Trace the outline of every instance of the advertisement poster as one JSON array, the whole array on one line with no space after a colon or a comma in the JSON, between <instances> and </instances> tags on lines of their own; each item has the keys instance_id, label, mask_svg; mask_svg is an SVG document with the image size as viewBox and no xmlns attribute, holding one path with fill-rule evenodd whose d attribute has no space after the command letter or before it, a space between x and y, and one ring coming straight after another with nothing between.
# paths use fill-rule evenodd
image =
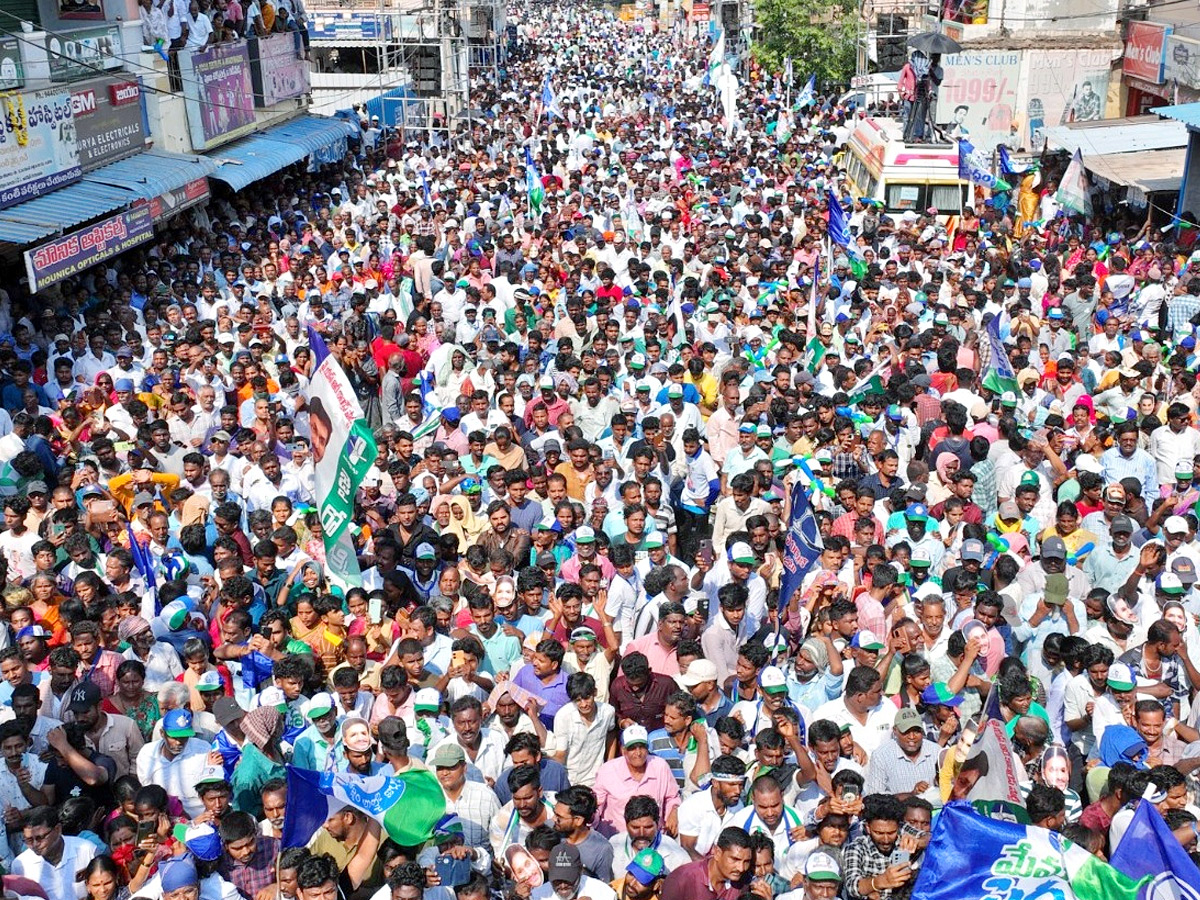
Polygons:
<instances>
[{"instance_id":1,"label":"advertisement poster","mask_svg":"<svg viewBox=\"0 0 1200 900\"><path fill-rule=\"evenodd\" d=\"M1046 127L1103 119L1106 104L1111 62L1114 57L1113 50L1074 49L1070 50L1033 50L1027 52L1027 68L1025 81L1027 93L1026 123L1024 133L1027 137L1026 147L1036 153L1043 146L1043 131Z\"/></svg>"},{"instance_id":2,"label":"advertisement poster","mask_svg":"<svg viewBox=\"0 0 1200 900\"><path fill-rule=\"evenodd\" d=\"M0 210L78 180L82 174L70 93L63 88L12 95L0 101L0 113L3 117L3 126L0 130Z\"/></svg>"},{"instance_id":3,"label":"advertisement poster","mask_svg":"<svg viewBox=\"0 0 1200 900\"><path fill-rule=\"evenodd\" d=\"M103 20L105 17L102 0L57 0L58 18L66 20Z\"/></svg>"},{"instance_id":4,"label":"advertisement poster","mask_svg":"<svg viewBox=\"0 0 1200 900\"><path fill-rule=\"evenodd\" d=\"M218 45L198 52L180 52L178 56L193 147L197 151L207 150L247 133L254 128L255 120L249 49L246 43Z\"/></svg>"},{"instance_id":5,"label":"advertisement poster","mask_svg":"<svg viewBox=\"0 0 1200 900\"><path fill-rule=\"evenodd\" d=\"M1162 84L1164 80L1164 55L1167 37L1171 32L1171 26L1160 25L1146 22L1130 21L1128 25L1127 36L1122 64L1123 73L1127 76L1138 78L1153 84Z\"/></svg>"},{"instance_id":6,"label":"advertisement poster","mask_svg":"<svg viewBox=\"0 0 1200 900\"><path fill-rule=\"evenodd\" d=\"M57 34L46 34L44 44L49 61L52 82L61 82L80 78L95 74L96 70L115 69L122 65L120 55L122 48L119 27L115 25Z\"/></svg>"},{"instance_id":7,"label":"advertisement poster","mask_svg":"<svg viewBox=\"0 0 1200 900\"><path fill-rule=\"evenodd\" d=\"M1164 80L1175 81L1184 86L1195 89L1200 85L1200 41L1172 34L1165 38Z\"/></svg>"},{"instance_id":8,"label":"advertisement poster","mask_svg":"<svg viewBox=\"0 0 1200 900\"><path fill-rule=\"evenodd\" d=\"M30 292L34 293L127 250L153 237L153 221L148 204L118 214L95 224L48 242L24 253Z\"/></svg>"},{"instance_id":9,"label":"advertisement poster","mask_svg":"<svg viewBox=\"0 0 1200 900\"><path fill-rule=\"evenodd\" d=\"M282 101L303 96L310 91L310 67L302 55L302 44L298 32L288 32L255 39L251 43L252 74L256 106L269 107Z\"/></svg>"},{"instance_id":10,"label":"advertisement poster","mask_svg":"<svg viewBox=\"0 0 1200 900\"><path fill-rule=\"evenodd\" d=\"M209 198L208 179L202 176L189 182L181 188L177 188L150 200L149 204L153 218L157 221L164 220Z\"/></svg>"},{"instance_id":11,"label":"advertisement poster","mask_svg":"<svg viewBox=\"0 0 1200 900\"><path fill-rule=\"evenodd\" d=\"M17 89L23 86L24 80L19 39L13 35L0 36L0 90L8 91Z\"/></svg>"},{"instance_id":12,"label":"advertisement poster","mask_svg":"<svg viewBox=\"0 0 1200 900\"><path fill-rule=\"evenodd\" d=\"M146 138L141 109L141 89L139 83L109 78L99 78L73 86L71 96L78 143L81 168L86 172L144 150Z\"/></svg>"},{"instance_id":13,"label":"advertisement poster","mask_svg":"<svg viewBox=\"0 0 1200 900\"><path fill-rule=\"evenodd\" d=\"M990 154L996 145L1007 142L1017 121L1018 96L1022 58L1020 51L985 50L965 52L943 58L944 77L939 93L935 121L944 127L951 139L968 138L979 151Z\"/></svg>"}]
</instances>

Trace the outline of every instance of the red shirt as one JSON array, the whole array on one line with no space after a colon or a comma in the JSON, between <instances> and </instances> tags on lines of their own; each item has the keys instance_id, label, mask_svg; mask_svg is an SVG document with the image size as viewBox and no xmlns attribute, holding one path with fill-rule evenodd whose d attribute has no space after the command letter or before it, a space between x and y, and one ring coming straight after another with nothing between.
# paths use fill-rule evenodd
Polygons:
<instances>
[{"instance_id":1,"label":"red shirt","mask_svg":"<svg viewBox=\"0 0 1200 900\"><path fill-rule=\"evenodd\" d=\"M734 900L741 895L742 888L749 883L751 871L738 883L721 884L716 891L710 883L708 866L711 860L710 855L676 868L668 875L663 884L660 900Z\"/></svg>"}]
</instances>

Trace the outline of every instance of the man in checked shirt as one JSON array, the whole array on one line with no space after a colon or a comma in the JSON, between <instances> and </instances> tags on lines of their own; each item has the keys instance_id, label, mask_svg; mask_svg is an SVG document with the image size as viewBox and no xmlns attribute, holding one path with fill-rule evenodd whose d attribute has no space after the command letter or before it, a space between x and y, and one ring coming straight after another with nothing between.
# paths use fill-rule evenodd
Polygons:
<instances>
[{"instance_id":1,"label":"man in checked shirt","mask_svg":"<svg viewBox=\"0 0 1200 900\"><path fill-rule=\"evenodd\" d=\"M230 812L222 820L218 830L224 850L218 865L220 875L233 884L245 900L274 900L276 876L274 866L280 847L279 840L262 834L254 817L244 812Z\"/></svg>"}]
</instances>

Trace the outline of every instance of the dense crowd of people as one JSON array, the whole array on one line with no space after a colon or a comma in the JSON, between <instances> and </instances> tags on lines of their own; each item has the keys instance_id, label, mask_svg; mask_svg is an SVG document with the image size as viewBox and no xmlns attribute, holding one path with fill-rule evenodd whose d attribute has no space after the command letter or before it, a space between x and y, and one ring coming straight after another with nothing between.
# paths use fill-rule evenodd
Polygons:
<instances>
[{"instance_id":1,"label":"dense crowd of people","mask_svg":"<svg viewBox=\"0 0 1200 900\"><path fill-rule=\"evenodd\" d=\"M1030 216L993 199L948 220L934 211L891 214L848 193L843 149L857 112L823 100L791 109L777 80L751 65L731 107L710 82L711 36L683 23L623 22L589 5L516 4L508 13L518 32L502 80L473 86L482 117L455 133L407 134L366 121L364 142L339 165L281 174L186 215L154 243L32 298L9 294L0 305L0 566L6 583L0 637L0 785L5 892L48 900L334 900L483 900L830 900L895 900L911 895L938 809L952 799L992 801L1103 856L1117 847L1137 803L1154 803L1189 852L1196 849L1200 450L1195 369L1200 262L1170 236L1061 214L1047 174ZM328 573L307 401L312 330L342 366L379 450L353 501L361 587L334 591ZM423 846L399 846L360 808L337 805L307 846L285 847L288 767L361 776L431 770L445 795L446 815ZM779 596L800 561L782 548L799 497L814 508L823 548L797 588ZM975 749L993 721L1021 792L1009 797ZM852 247L826 246L830 197L844 197Z\"/></svg>"}]
</instances>

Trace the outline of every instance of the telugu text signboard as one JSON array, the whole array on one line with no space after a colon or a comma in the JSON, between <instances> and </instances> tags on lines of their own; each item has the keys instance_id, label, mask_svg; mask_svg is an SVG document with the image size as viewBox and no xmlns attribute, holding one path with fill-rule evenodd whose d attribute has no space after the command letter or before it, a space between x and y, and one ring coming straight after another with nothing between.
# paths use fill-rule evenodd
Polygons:
<instances>
[{"instance_id":1,"label":"telugu text signboard","mask_svg":"<svg viewBox=\"0 0 1200 900\"><path fill-rule=\"evenodd\" d=\"M62 88L10 95L0 100L0 115L3 119L0 129L0 210L78 180L82 173L70 93Z\"/></svg>"},{"instance_id":2,"label":"telugu text signboard","mask_svg":"<svg viewBox=\"0 0 1200 900\"><path fill-rule=\"evenodd\" d=\"M24 255L30 291L34 293L127 250L153 237L153 219L149 205L143 205L112 216L97 223L43 244L34 249L26 251Z\"/></svg>"},{"instance_id":3,"label":"telugu text signboard","mask_svg":"<svg viewBox=\"0 0 1200 900\"><path fill-rule=\"evenodd\" d=\"M203 151L227 142L253 130L255 123L254 100L248 44L244 43L217 45L201 51L178 53L190 132L194 150Z\"/></svg>"}]
</instances>

